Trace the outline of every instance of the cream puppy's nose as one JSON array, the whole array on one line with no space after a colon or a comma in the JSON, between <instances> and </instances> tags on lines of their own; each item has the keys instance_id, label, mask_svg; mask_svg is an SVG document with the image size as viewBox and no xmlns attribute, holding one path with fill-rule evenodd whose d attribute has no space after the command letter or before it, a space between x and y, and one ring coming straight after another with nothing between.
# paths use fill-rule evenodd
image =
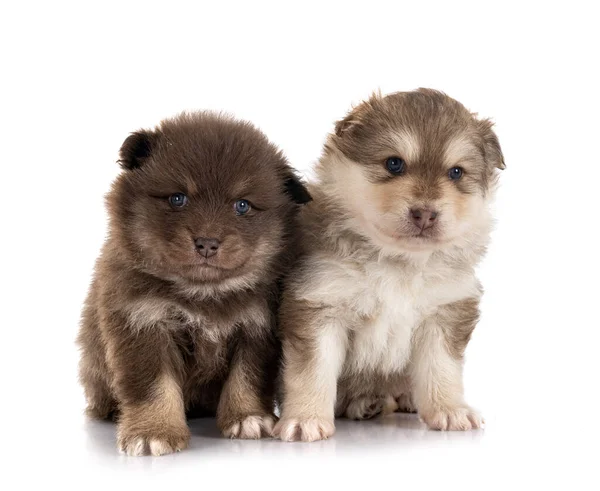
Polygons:
<instances>
[{"instance_id":1,"label":"cream puppy's nose","mask_svg":"<svg viewBox=\"0 0 600 491\"><path fill-rule=\"evenodd\" d=\"M432 227L434 224L438 215L438 212L432 210L426 209L410 209L410 216L411 220L416 226L422 230Z\"/></svg>"}]
</instances>

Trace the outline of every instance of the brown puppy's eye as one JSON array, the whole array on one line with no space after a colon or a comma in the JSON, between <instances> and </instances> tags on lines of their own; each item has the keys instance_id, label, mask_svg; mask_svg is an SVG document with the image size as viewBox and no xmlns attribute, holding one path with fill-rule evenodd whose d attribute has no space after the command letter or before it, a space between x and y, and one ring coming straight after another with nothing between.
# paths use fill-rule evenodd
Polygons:
<instances>
[{"instance_id":1,"label":"brown puppy's eye","mask_svg":"<svg viewBox=\"0 0 600 491\"><path fill-rule=\"evenodd\" d=\"M452 180L456 180L460 179L463 175L464 170L460 167L454 167L449 170L449 178Z\"/></svg>"},{"instance_id":2,"label":"brown puppy's eye","mask_svg":"<svg viewBox=\"0 0 600 491\"><path fill-rule=\"evenodd\" d=\"M244 215L248 213L250 211L251 207L250 203L246 200L242 199L241 200L237 200L234 204L234 208L236 213L236 215Z\"/></svg>"},{"instance_id":3,"label":"brown puppy's eye","mask_svg":"<svg viewBox=\"0 0 600 491\"><path fill-rule=\"evenodd\" d=\"M181 193L175 193L168 197L169 204L175 208L181 208L187 204L188 200L187 196L185 194Z\"/></svg>"},{"instance_id":4,"label":"brown puppy's eye","mask_svg":"<svg viewBox=\"0 0 600 491\"><path fill-rule=\"evenodd\" d=\"M404 160L399 157L391 157L386 160L386 167L389 172L395 175L399 175L404 173L406 165Z\"/></svg>"}]
</instances>

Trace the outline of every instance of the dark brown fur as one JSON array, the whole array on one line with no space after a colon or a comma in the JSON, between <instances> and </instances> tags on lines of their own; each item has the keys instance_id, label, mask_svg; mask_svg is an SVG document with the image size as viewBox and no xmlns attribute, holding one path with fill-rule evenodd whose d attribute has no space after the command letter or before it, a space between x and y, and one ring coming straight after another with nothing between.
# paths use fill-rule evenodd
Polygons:
<instances>
[{"instance_id":1,"label":"dark brown fur","mask_svg":"<svg viewBox=\"0 0 600 491\"><path fill-rule=\"evenodd\" d=\"M249 437L240 426L248 416L269 418L273 410L273 383L278 363L279 348L273 333L279 281L293 261L297 206L311 199L281 153L252 125L208 113L194 113L164 121L156 130L135 132L122 145L120 162L124 170L114 183L107 199L110 221L110 233L97 264L94 279L83 313L79 340L82 350L80 375L88 403L88 414L99 419L118 414L120 446L131 454L149 453L160 454L186 447L189 436L184 414L216 414L219 427L228 436ZM218 254L207 259L198 254L193 240L199 237L214 237L222 241ZM247 199L253 208L247 215L235 215L234 204L237 199ZM174 192L188 195L188 203L179 210L167 201Z\"/></svg>"}]
</instances>

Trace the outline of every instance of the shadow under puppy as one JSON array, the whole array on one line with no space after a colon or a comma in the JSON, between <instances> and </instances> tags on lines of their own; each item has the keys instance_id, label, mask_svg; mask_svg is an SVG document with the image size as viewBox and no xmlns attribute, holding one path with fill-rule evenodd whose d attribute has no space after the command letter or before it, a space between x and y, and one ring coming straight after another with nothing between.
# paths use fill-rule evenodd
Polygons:
<instances>
[{"instance_id":1,"label":"shadow under puppy","mask_svg":"<svg viewBox=\"0 0 600 491\"><path fill-rule=\"evenodd\" d=\"M273 385L279 361L279 347L274 335L279 280L293 261L298 205L311 199L280 151L250 124L210 113L192 113L165 120L155 130L135 132L126 139L120 151L120 163L124 171L117 177L106 199L110 218L109 235L96 265L95 274L83 312L79 339L81 347L80 379L84 387L90 416L100 418L116 416L118 423L118 446L130 455L160 455L186 448L190 436L185 413L216 414L218 427L226 437L259 438L273 428Z\"/></svg>"},{"instance_id":2,"label":"shadow under puppy","mask_svg":"<svg viewBox=\"0 0 600 491\"><path fill-rule=\"evenodd\" d=\"M316 169L317 182L308 189L315 200L302 210L303 226L306 230L305 252L286 281L280 319L283 344L283 394L281 418L273 431L283 440L313 441L334 434L334 415L364 420L386 410L386 402L405 410L416 410L431 429L464 430L480 427L482 418L463 401L462 356L479 316L478 306L482 290L473 270L485 253L492 222L489 205L494 195L498 169L505 168L500 147L489 120L480 120L457 101L435 90L421 89L413 92L375 95L357 107L335 126Z\"/></svg>"}]
</instances>

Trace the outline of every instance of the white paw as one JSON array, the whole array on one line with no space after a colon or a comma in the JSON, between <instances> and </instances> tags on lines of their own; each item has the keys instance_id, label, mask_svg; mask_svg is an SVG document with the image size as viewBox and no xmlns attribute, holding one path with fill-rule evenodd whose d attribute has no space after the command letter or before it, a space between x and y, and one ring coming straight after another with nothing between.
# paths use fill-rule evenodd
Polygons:
<instances>
[{"instance_id":1,"label":"white paw","mask_svg":"<svg viewBox=\"0 0 600 491\"><path fill-rule=\"evenodd\" d=\"M481 416L474 410L467 406L459 406L455 407L446 407L438 408L428 411L423 412L420 416L422 420L432 429L446 431L464 431L474 429L481 428L484 422Z\"/></svg>"},{"instance_id":2,"label":"white paw","mask_svg":"<svg viewBox=\"0 0 600 491\"><path fill-rule=\"evenodd\" d=\"M222 430L222 434L226 437L230 438L251 439L259 439L263 436L271 437L272 435L276 420L273 416L269 415L260 416L253 415L245 417L244 419L235 422Z\"/></svg>"},{"instance_id":3,"label":"white paw","mask_svg":"<svg viewBox=\"0 0 600 491\"><path fill-rule=\"evenodd\" d=\"M150 438L138 437L124 441L119 441L119 447L120 451L125 453L130 456L142 456L146 455L159 456L180 451L184 449L187 445L187 441L183 440L176 442L168 442L167 440L156 438Z\"/></svg>"},{"instance_id":4,"label":"white paw","mask_svg":"<svg viewBox=\"0 0 600 491\"><path fill-rule=\"evenodd\" d=\"M370 419L382 413L384 406L385 398L372 396L370 397L359 397L351 401L346 410L345 415L348 419L361 420Z\"/></svg>"},{"instance_id":5,"label":"white paw","mask_svg":"<svg viewBox=\"0 0 600 491\"><path fill-rule=\"evenodd\" d=\"M293 419L287 418L279 421L275 426L273 434L276 437L288 442L297 441L310 442L318 440L326 439L334 434L335 428L333 420L317 418L303 419Z\"/></svg>"}]
</instances>

